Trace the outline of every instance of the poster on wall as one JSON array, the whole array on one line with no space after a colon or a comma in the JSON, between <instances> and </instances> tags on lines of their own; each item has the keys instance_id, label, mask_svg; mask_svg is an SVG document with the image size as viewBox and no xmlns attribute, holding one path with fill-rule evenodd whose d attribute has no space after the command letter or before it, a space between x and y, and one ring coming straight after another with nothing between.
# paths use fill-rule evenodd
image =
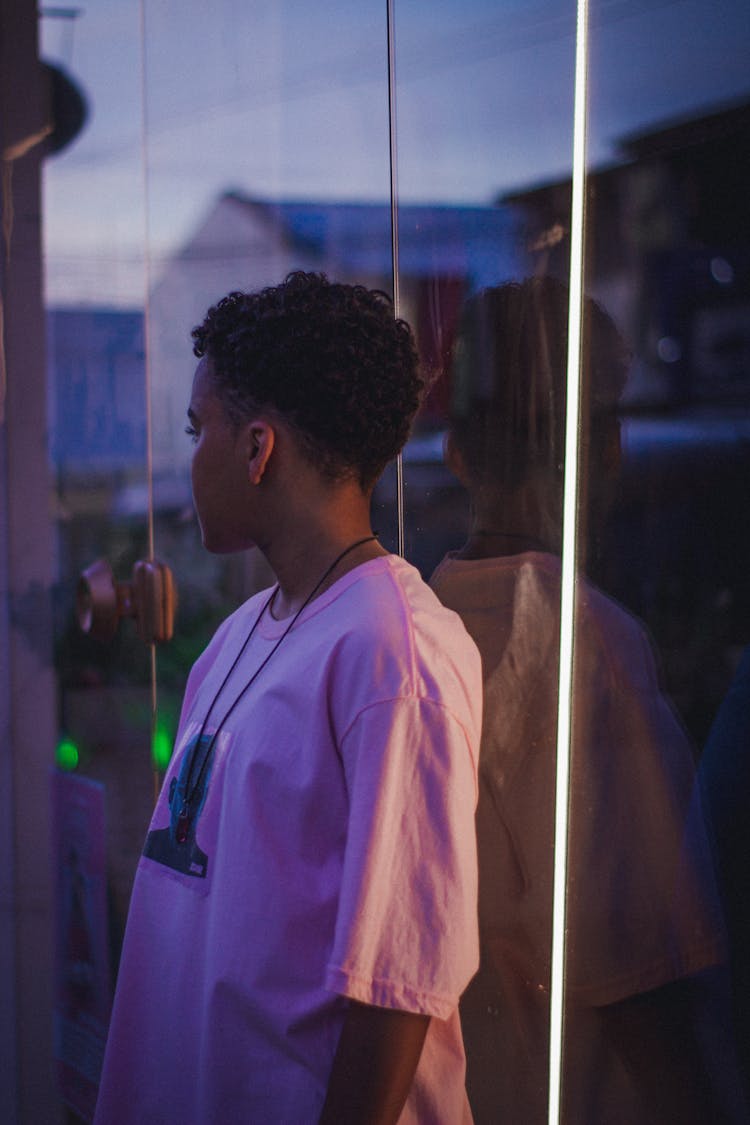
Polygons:
<instances>
[{"instance_id":1,"label":"poster on wall","mask_svg":"<svg viewBox=\"0 0 750 1125\"><path fill-rule=\"evenodd\" d=\"M58 1086L63 1099L84 1121L92 1122L111 1007L111 986L107 913L104 816L104 788L100 784L72 773L54 771L52 778L53 848L55 887L55 1056Z\"/></svg>"}]
</instances>

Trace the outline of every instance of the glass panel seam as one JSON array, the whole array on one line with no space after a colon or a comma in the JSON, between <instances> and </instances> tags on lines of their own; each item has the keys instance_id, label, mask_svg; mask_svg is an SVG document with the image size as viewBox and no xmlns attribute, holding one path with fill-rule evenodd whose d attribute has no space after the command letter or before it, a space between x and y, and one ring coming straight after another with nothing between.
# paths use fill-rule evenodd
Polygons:
<instances>
[{"instance_id":1,"label":"glass panel seam","mask_svg":"<svg viewBox=\"0 0 750 1125\"><path fill-rule=\"evenodd\" d=\"M395 45L394 0L387 0L386 7L388 71L389 156L390 182L390 202L392 285L395 318L399 318L401 314L400 295L398 210L398 164L396 108ZM403 456L400 450L396 460L396 490L397 510L398 554L403 557L405 552Z\"/></svg>"},{"instance_id":2,"label":"glass panel seam","mask_svg":"<svg viewBox=\"0 0 750 1125\"><path fill-rule=\"evenodd\" d=\"M146 0L140 0L139 10L141 49L141 147L144 269L143 276L144 381L146 441L147 524L148 560L155 559L153 424L153 408L151 360L152 356L151 323L151 285L152 281L149 191L149 123L148 119L147 28ZM153 756L158 716L158 696L156 646L152 642L149 655L150 683L150 716L149 747L153 776L153 802L155 807L158 800L161 784L160 774Z\"/></svg>"},{"instance_id":3,"label":"glass panel seam","mask_svg":"<svg viewBox=\"0 0 750 1125\"><path fill-rule=\"evenodd\" d=\"M147 63L146 0L140 0L139 8L141 48L141 149L144 269L143 275L144 301L144 380L146 441L147 510L148 558L154 560L154 507L153 484L153 424L152 411L150 313L151 274L149 192L149 168L148 153L149 129L147 99Z\"/></svg>"}]
</instances>

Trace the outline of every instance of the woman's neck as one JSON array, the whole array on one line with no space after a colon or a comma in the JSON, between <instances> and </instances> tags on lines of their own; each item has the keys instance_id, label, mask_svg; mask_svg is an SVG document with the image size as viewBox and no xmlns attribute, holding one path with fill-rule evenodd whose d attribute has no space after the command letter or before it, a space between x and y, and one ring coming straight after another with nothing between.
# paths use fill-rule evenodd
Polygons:
<instances>
[{"instance_id":1,"label":"woman's neck","mask_svg":"<svg viewBox=\"0 0 750 1125\"><path fill-rule=\"evenodd\" d=\"M480 491L472 497L470 529L466 543L458 555L464 558L485 558L509 556L532 551L556 553L559 535L551 534L550 523L539 501L537 492L528 487L512 491L504 492L500 495L495 491Z\"/></svg>"},{"instance_id":2,"label":"woman's neck","mask_svg":"<svg viewBox=\"0 0 750 1125\"><path fill-rule=\"evenodd\" d=\"M478 527L470 530L466 543L457 553L458 558L475 559L510 556L533 551L552 553L551 547L541 537L523 532L513 532L500 529Z\"/></svg>"},{"instance_id":3,"label":"woman's neck","mask_svg":"<svg viewBox=\"0 0 750 1125\"><path fill-rule=\"evenodd\" d=\"M370 560L388 553L379 543L373 533L368 529L344 540L340 537L326 545L328 549L315 551L303 559L294 560L297 564L285 567L282 574L277 573L279 587L271 606L272 616L278 620L282 620L297 612L305 604L321 595L349 571Z\"/></svg>"}]
</instances>

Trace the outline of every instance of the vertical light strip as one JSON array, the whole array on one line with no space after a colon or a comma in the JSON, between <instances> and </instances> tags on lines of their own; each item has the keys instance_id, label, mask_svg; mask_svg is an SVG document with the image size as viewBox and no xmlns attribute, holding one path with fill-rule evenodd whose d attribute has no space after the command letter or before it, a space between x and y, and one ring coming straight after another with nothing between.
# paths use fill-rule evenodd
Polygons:
<instances>
[{"instance_id":1,"label":"vertical light strip","mask_svg":"<svg viewBox=\"0 0 750 1125\"><path fill-rule=\"evenodd\" d=\"M395 35L394 0L387 0L388 97L389 121L390 195L392 266L392 283L395 317L401 317L398 216L398 165L396 111ZM404 489L402 452L398 453L396 464L397 517L398 531L398 554L403 556L405 552L404 521Z\"/></svg>"},{"instance_id":2,"label":"vertical light strip","mask_svg":"<svg viewBox=\"0 0 750 1125\"><path fill-rule=\"evenodd\" d=\"M588 1L578 0L577 9L571 227L564 488L563 503L560 653L558 710L554 880L550 1010L550 1056L548 1125L558 1125L560 1118L564 1010L567 855L569 820L569 782L575 593L577 552L578 446L579 424L585 204L587 100Z\"/></svg>"},{"instance_id":3,"label":"vertical light strip","mask_svg":"<svg viewBox=\"0 0 750 1125\"><path fill-rule=\"evenodd\" d=\"M150 299L152 274L151 263L150 207L148 150L147 67L146 0L140 0L141 76L141 148L144 274L144 381L146 436L147 516L148 558L153 561L155 554L153 464L153 432L151 366L151 332ZM149 754L153 763L153 749L157 723L157 672L156 645L152 643L150 647L150 713ZM159 769L153 764L153 800L156 805L160 789Z\"/></svg>"},{"instance_id":4,"label":"vertical light strip","mask_svg":"<svg viewBox=\"0 0 750 1125\"><path fill-rule=\"evenodd\" d=\"M141 159L143 215L144 289L144 379L146 438L147 508L148 559L154 559L153 474L153 432L151 380L151 335L150 312L151 271L148 147L147 76L146 0L140 0L141 74Z\"/></svg>"}]
</instances>

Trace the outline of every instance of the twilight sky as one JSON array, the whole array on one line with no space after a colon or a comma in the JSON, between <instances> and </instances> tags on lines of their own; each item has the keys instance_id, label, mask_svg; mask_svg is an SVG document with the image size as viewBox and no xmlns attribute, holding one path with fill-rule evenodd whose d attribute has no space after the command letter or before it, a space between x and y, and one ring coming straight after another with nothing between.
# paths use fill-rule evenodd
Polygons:
<instances>
[{"instance_id":1,"label":"twilight sky","mask_svg":"<svg viewBox=\"0 0 750 1125\"><path fill-rule=\"evenodd\" d=\"M87 94L92 114L83 133L68 149L46 162L45 213L49 302L139 305L144 291L144 246L148 246L153 277L161 258L181 246L219 193L231 187L261 198L383 200L389 191L386 22L386 0L215 0L89 0L73 20L52 6L42 8L40 53L75 76ZM395 0L399 197L406 201L487 204L500 192L568 174L571 160L575 4L570 0ZM589 159L593 167L615 160L617 138L750 96L750 6L745 0L591 0Z\"/></svg>"}]
</instances>

